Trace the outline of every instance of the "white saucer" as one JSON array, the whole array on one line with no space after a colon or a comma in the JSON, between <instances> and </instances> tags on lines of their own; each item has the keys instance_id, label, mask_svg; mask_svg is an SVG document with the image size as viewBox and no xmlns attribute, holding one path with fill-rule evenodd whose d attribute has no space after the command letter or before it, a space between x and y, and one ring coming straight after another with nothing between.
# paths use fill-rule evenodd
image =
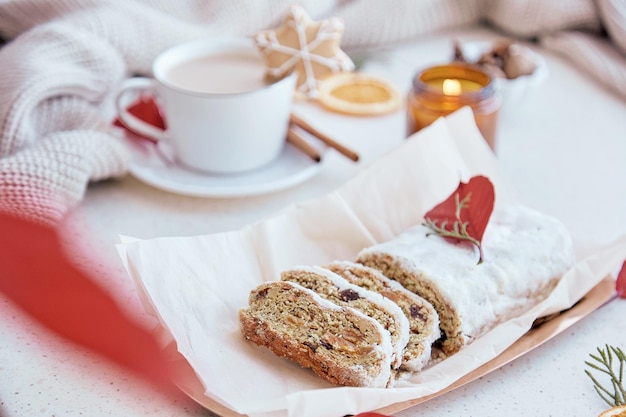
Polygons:
<instances>
[{"instance_id":1,"label":"white saucer","mask_svg":"<svg viewBox=\"0 0 626 417\"><path fill-rule=\"evenodd\" d=\"M319 172L321 165L287 143L277 159L266 166L255 170L239 174L211 174L192 170L168 161L158 155L155 145L147 141L139 139L128 139L132 153L132 160L130 166L130 173L139 180L158 189L182 195L202 197L225 198L258 195L282 190L297 185L310 178Z\"/></svg>"}]
</instances>

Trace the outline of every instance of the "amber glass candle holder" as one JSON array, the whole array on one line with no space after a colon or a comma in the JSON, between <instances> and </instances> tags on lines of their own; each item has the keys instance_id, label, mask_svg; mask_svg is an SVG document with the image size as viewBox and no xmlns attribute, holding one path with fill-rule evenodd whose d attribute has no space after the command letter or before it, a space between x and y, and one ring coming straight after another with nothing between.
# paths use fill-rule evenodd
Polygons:
<instances>
[{"instance_id":1,"label":"amber glass candle holder","mask_svg":"<svg viewBox=\"0 0 626 417\"><path fill-rule=\"evenodd\" d=\"M465 106L470 106L473 111L477 126L492 150L496 149L496 134L498 113L502 103L496 92L492 77L474 65L462 63L451 63L446 65L430 67L418 73L413 80L413 87L407 97L408 123L408 133L411 134L431 124L440 117L445 116Z\"/></svg>"}]
</instances>

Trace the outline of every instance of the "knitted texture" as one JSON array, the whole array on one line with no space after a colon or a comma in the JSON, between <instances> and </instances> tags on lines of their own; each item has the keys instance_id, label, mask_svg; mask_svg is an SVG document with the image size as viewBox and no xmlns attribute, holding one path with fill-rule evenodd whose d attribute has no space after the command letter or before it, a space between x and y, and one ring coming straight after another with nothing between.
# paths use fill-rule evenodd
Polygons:
<instances>
[{"instance_id":1,"label":"knitted texture","mask_svg":"<svg viewBox=\"0 0 626 417\"><path fill-rule=\"evenodd\" d=\"M375 46L383 46L395 42L412 39L422 35L452 27L477 23L480 18L480 0L395 0L391 2L376 0L362 0L358 1L346 1L332 13L345 21L345 30L341 45L347 49Z\"/></svg>"},{"instance_id":2,"label":"knitted texture","mask_svg":"<svg viewBox=\"0 0 626 417\"><path fill-rule=\"evenodd\" d=\"M129 153L117 131L112 129L114 95L123 79L132 75L150 75L151 62L166 47L189 40L225 35L250 35L281 24L292 0L251 1L241 0L8 0L0 2L0 35L6 43L0 47L0 209L46 223L56 223L72 207L80 202L90 182L125 175L129 165ZM624 53L626 3L622 0L526 0L395 0L391 2L376 0L300 0L301 4L314 20L336 15L344 20L345 30L342 45L345 49L389 45L454 26L474 24L485 21L508 34L525 38L540 38L550 35L544 43L547 47L558 48L591 75L614 86L624 84L624 56L605 39L598 49L594 40L578 36L568 37L570 29L584 29L600 34L602 27ZM626 91L621 86L618 92L626 99Z\"/></svg>"},{"instance_id":3,"label":"knitted texture","mask_svg":"<svg viewBox=\"0 0 626 417\"><path fill-rule=\"evenodd\" d=\"M85 180L89 179L94 181L122 174L126 167L126 151L124 147L116 143L105 133L86 130L72 130L53 133L26 150L15 153L12 157L0 160L0 210L12 214L42 223L51 223L61 218L67 210L81 199L85 191Z\"/></svg>"},{"instance_id":4,"label":"knitted texture","mask_svg":"<svg viewBox=\"0 0 626 417\"><path fill-rule=\"evenodd\" d=\"M58 23L51 23L35 27L2 48L2 63L12 66L3 70L0 80L0 94L3 98L0 104L0 209L47 223L54 222L81 199L88 181L123 174L127 159L126 152L118 140L103 133L109 130L111 112L102 104L111 102L110 92L124 76L122 60L117 52L99 38Z\"/></svg>"}]
</instances>

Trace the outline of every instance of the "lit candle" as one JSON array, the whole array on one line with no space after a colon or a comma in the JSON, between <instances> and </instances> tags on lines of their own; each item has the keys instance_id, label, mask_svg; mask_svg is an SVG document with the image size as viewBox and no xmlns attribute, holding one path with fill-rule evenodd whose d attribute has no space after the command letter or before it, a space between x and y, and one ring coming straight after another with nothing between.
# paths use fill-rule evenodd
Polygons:
<instances>
[{"instance_id":1,"label":"lit candle","mask_svg":"<svg viewBox=\"0 0 626 417\"><path fill-rule=\"evenodd\" d=\"M442 83L442 90L445 95L453 95L457 96L461 94L462 92L462 88L461 83L459 80L453 79L445 79Z\"/></svg>"},{"instance_id":2,"label":"lit candle","mask_svg":"<svg viewBox=\"0 0 626 417\"><path fill-rule=\"evenodd\" d=\"M497 117L500 106L500 99L495 93L495 89L491 77L477 67L468 64L455 62L448 65L437 66L426 69L417 74L413 81L413 87L408 96L408 134L413 133L429 125L440 117L445 116L465 106L470 106L473 110L477 126L491 148L495 151Z\"/></svg>"}]
</instances>

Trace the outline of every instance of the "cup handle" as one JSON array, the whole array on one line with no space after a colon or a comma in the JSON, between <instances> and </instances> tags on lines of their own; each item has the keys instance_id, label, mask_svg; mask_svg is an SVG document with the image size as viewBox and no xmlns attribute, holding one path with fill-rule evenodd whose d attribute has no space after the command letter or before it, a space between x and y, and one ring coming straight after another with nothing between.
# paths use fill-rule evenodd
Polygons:
<instances>
[{"instance_id":1,"label":"cup handle","mask_svg":"<svg viewBox=\"0 0 626 417\"><path fill-rule=\"evenodd\" d=\"M116 96L115 103L119 121L127 128L131 131L139 135L146 137L155 141L160 141L165 140L166 136L164 131L146 122L135 116L128 111L128 106L138 97L140 93L147 93L156 94L156 83L153 79L142 77L136 77L125 80L122 84L119 91Z\"/></svg>"}]
</instances>

